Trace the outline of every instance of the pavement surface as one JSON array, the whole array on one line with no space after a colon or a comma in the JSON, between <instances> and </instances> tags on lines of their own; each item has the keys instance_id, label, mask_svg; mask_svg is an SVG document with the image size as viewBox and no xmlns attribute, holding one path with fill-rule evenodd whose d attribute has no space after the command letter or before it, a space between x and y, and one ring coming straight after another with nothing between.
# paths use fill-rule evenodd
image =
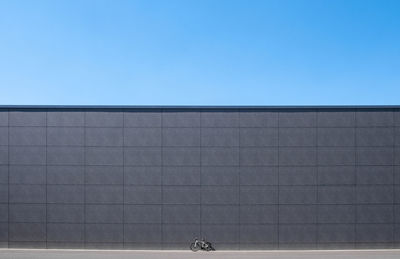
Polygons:
<instances>
[{"instance_id":1,"label":"pavement surface","mask_svg":"<svg viewBox=\"0 0 400 259\"><path fill-rule=\"evenodd\" d=\"M373 259L400 259L400 250L345 250L323 251L319 250L313 251L308 250L276 251L225 251L205 252L201 251L197 252L185 251L151 251L107 250L44 250L36 249L32 250L18 249L0 249L0 259L79 259L83 258L88 259L162 259L194 259L203 258L218 259L222 258L237 259L287 259L291 258L298 259L348 259L352 258Z\"/></svg>"}]
</instances>

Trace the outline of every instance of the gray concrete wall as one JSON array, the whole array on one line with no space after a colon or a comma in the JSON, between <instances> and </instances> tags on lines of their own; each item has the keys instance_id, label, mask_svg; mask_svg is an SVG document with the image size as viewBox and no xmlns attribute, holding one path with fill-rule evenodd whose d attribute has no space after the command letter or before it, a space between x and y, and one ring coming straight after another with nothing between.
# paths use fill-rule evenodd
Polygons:
<instances>
[{"instance_id":1,"label":"gray concrete wall","mask_svg":"<svg viewBox=\"0 0 400 259\"><path fill-rule=\"evenodd\" d=\"M185 249L194 237L206 237L219 249L355 248L400 247L400 113L398 109L327 109L319 108L297 109L92 109L32 109L2 108L0 112L0 247L21 248L27 247L44 248Z\"/></svg>"}]
</instances>

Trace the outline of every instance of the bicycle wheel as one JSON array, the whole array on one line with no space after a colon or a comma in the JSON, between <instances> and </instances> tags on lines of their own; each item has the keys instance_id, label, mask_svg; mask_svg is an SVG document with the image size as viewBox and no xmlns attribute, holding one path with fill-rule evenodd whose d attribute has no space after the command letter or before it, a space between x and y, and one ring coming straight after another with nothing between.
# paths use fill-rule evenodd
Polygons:
<instances>
[{"instance_id":1,"label":"bicycle wheel","mask_svg":"<svg viewBox=\"0 0 400 259\"><path fill-rule=\"evenodd\" d=\"M199 250L200 248L201 247L195 244L196 243L191 243L190 248L193 252L195 252Z\"/></svg>"}]
</instances>

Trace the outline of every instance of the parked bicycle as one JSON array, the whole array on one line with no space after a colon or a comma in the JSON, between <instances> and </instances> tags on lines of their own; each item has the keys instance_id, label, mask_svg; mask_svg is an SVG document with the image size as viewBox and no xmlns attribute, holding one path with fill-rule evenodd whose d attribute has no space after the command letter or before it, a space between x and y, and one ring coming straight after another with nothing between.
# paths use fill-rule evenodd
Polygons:
<instances>
[{"instance_id":1,"label":"parked bicycle","mask_svg":"<svg viewBox=\"0 0 400 259\"><path fill-rule=\"evenodd\" d=\"M200 240L196 238L195 238L194 242L190 244L190 249L195 252L201 249L201 250L210 251L215 251L215 250L212 246L212 244L204 239Z\"/></svg>"}]
</instances>

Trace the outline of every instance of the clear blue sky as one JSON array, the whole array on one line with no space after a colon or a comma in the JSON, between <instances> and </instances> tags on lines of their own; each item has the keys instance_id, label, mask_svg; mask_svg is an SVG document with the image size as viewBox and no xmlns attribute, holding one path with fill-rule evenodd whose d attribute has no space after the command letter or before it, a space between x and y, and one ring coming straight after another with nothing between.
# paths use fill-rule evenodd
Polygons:
<instances>
[{"instance_id":1,"label":"clear blue sky","mask_svg":"<svg viewBox=\"0 0 400 259\"><path fill-rule=\"evenodd\" d=\"M64 0L34 1L0 0L0 104L125 105L285 105L400 104L400 1L378 0L374 1L328 0L309 1L202 0L124 1L112 0L104 1Z\"/></svg>"}]
</instances>

